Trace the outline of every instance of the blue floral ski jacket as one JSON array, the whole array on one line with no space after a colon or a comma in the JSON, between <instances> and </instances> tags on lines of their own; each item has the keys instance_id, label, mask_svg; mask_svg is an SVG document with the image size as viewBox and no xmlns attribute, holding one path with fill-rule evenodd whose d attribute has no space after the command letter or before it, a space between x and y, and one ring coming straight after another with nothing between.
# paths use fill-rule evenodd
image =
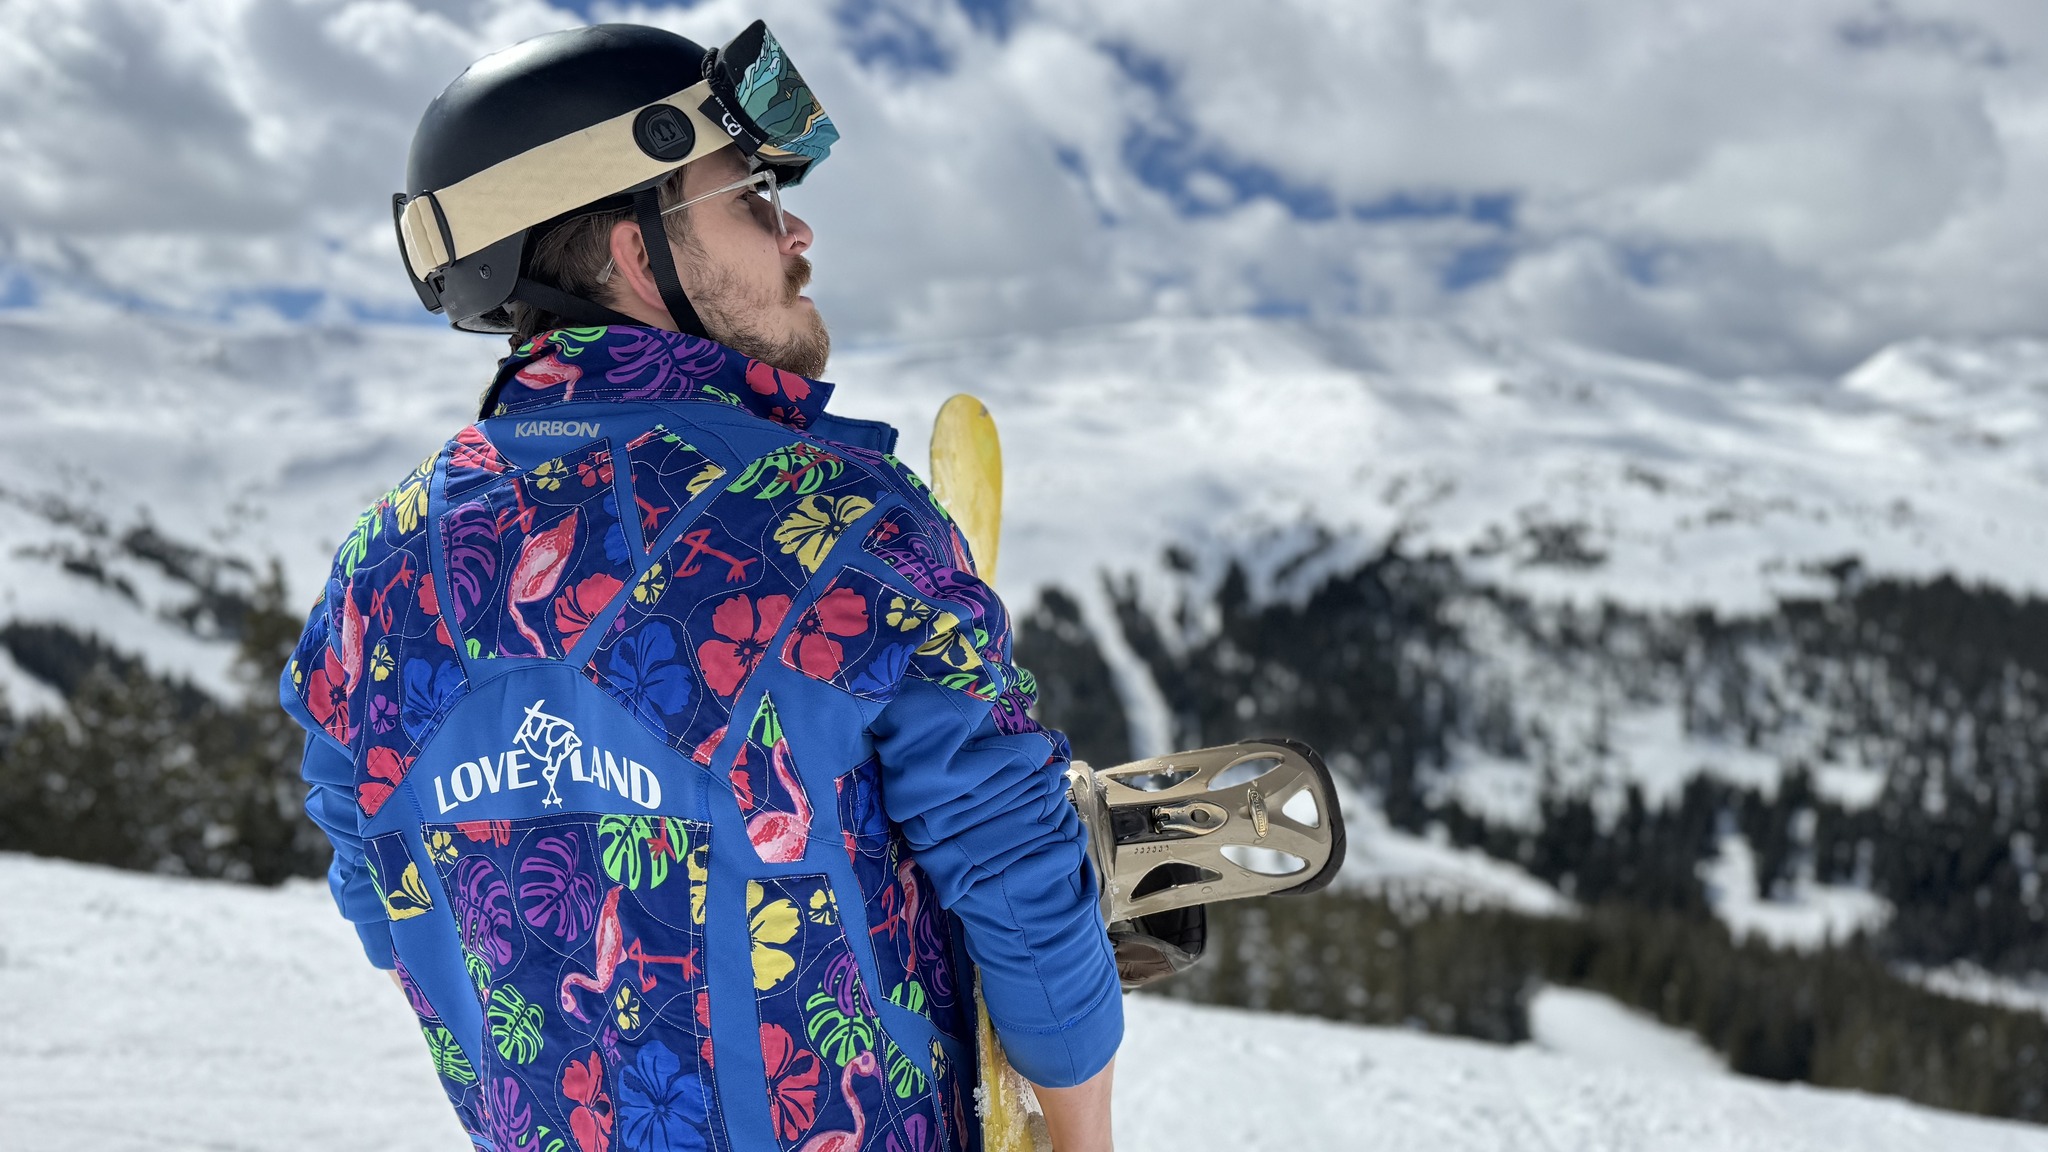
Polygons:
<instances>
[{"instance_id":1,"label":"blue floral ski jacket","mask_svg":"<svg viewBox=\"0 0 2048 1152\"><path fill-rule=\"evenodd\" d=\"M922 482L890 455L895 430L824 413L831 385L778 371L714 343L661 330L620 327L550 332L504 362L479 424L465 429L361 517L338 552L326 592L281 680L284 704L307 729L308 810L336 847L329 884L375 965L397 970L445 1089L477 1147L494 1152L842 1148L919 1152L976 1148L971 954L995 1025L1016 1068L1042 1085L1078 1084L1106 1064L1122 1037L1121 999L1076 816L1064 797L1065 739L1029 718L1035 684L1013 663L1007 615Z\"/></svg>"}]
</instances>

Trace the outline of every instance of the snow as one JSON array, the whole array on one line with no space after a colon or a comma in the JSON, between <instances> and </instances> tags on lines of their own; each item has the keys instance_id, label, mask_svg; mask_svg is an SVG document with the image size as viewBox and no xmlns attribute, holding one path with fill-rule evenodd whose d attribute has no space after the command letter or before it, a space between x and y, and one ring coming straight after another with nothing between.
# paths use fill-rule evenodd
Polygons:
<instances>
[{"instance_id":1,"label":"snow","mask_svg":"<svg viewBox=\"0 0 2048 1152\"><path fill-rule=\"evenodd\" d=\"M1266 546L1265 576L1297 552L1286 537L1308 521L1356 538L1293 579L1295 589L1401 529L1413 551L1439 547L1470 559L1479 573L1546 598L1617 601L1647 607L1762 608L1777 592L1826 589L1814 566L1854 554L1878 571L1926 575L1942 571L2040 589L2048 547L2048 478L2023 435L2048 413L2048 342L2019 340L1907 345L1884 352L1843 380L1721 378L1438 322L1370 321L1328 326L1249 320L1160 320L1031 340L855 351L837 361L843 400L921 433L941 395L972 389L1002 424L1009 470L1005 557L1014 584L1083 583L1072 558L1116 571L1150 569L1167 543ZM1545 530L1575 531L1596 562L1581 566L1540 551Z\"/></svg>"},{"instance_id":2,"label":"snow","mask_svg":"<svg viewBox=\"0 0 2048 1152\"><path fill-rule=\"evenodd\" d=\"M1947 1149L2000 1152L2048 1148L2048 1130L1939 1113L1894 1100L1754 1081L1721 1074L1688 1074L1665 1067L1629 1068L1547 1052L1533 1046L1502 1048L1466 1041L1231 1010L1187 1008L1139 996L1128 1001L1130 1028L1117 1068L1117 1145L1126 1151L1235 1149L1289 1152L1317 1149L1453 1152L1816 1152L1850 1148L1865 1152Z\"/></svg>"},{"instance_id":3,"label":"snow","mask_svg":"<svg viewBox=\"0 0 2048 1152\"><path fill-rule=\"evenodd\" d=\"M1580 989L1546 986L1532 996L1528 1011L1532 1042L1540 1049L1586 1063L1673 1076L1699 1076L1726 1072L1725 1063L1698 1036L1663 1024L1604 995Z\"/></svg>"},{"instance_id":4,"label":"snow","mask_svg":"<svg viewBox=\"0 0 2048 1152\"><path fill-rule=\"evenodd\" d=\"M1546 600L1756 609L1781 592L1826 590L1815 565L1857 554L1873 571L1920 575L1948 571L2029 591L2048 586L2048 477L2027 435L2048 417L2048 342L1916 342L1888 349L1842 380L1721 378L1448 323L1384 320L1326 324L1247 318L1153 320L1039 337L846 349L834 363L835 411L896 422L906 460L922 467L932 415L947 394L970 389L990 404L1006 445L1005 587L1016 600L1051 582L1080 595L1101 622L1101 573L1134 573L1157 599L1173 588L1160 560L1169 543L1190 549L1212 579L1224 556L1243 556L1261 593L1290 596L1371 554L1398 528L1411 551L1444 548L1479 574ZM56 550L106 546L87 526L51 522L48 496L94 509L114 537L137 522L253 560L282 559L296 597L309 599L353 515L466 419L503 343L412 324L235 330L118 311L95 315L18 310L0 317L10 351L0 448L14 464L0 496L0 614L92 626L157 663L220 685L226 662L180 640L160 617L176 590L115 548L109 570L137 588L135 600L60 570ZM1141 745L1159 738L1156 702L1127 685Z\"/></svg>"},{"instance_id":5,"label":"snow","mask_svg":"<svg viewBox=\"0 0 2048 1152\"><path fill-rule=\"evenodd\" d=\"M221 694L234 695L231 645L191 633L170 618L191 592L120 544L138 526L260 566L275 558L284 564L293 603L312 603L330 558L356 514L473 416L475 403L501 345L416 326L236 331L117 313L93 316L9 312L0 316L0 336L10 347L9 370L0 384L12 418L0 426L0 451L10 463L0 502L0 619L62 622ZM92 557L109 576L100 582L64 570L62 557Z\"/></svg>"},{"instance_id":6,"label":"snow","mask_svg":"<svg viewBox=\"0 0 2048 1152\"><path fill-rule=\"evenodd\" d=\"M273 891L0 854L0 888L10 899L0 923L0 1001L9 1007L0 1035L0 1125L10 1146L53 1152L160 1152L204 1148L454 1152L467 1146L438 1087L403 997L369 965L320 884L298 881ZM1539 1043L1516 1048L1133 997L1117 1073L1117 1145L1129 1152L1428 1148L1435 1152L1545 1149L1712 1152L1969 1148L1982 1152L2048 1152L2048 1130L1941 1113L1894 1100L1743 1080L1685 1061L1682 1047L1613 1009L1553 990L1538 996Z\"/></svg>"},{"instance_id":7,"label":"snow","mask_svg":"<svg viewBox=\"0 0 2048 1152\"><path fill-rule=\"evenodd\" d=\"M1351 890L1383 896L1395 903L1418 899L1468 910L1496 907L1538 916L1568 914L1576 906L1555 889L1515 865L1493 858L1478 850L1451 846L1438 827L1423 837L1399 830L1388 823L1380 806L1339 783L1339 802L1346 820L1347 856L1335 884Z\"/></svg>"},{"instance_id":8,"label":"snow","mask_svg":"<svg viewBox=\"0 0 2048 1152\"><path fill-rule=\"evenodd\" d=\"M64 698L57 690L21 668L8 650L0 647L0 700L19 716L42 712L61 712L64 707Z\"/></svg>"},{"instance_id":9,"label":"snow","mask_svg":"<svg viewBox=\"0 0 2048 1152\"><path fill-rule=\"evenodd\" d=\"M1965 960L1934 968L1903 967L1900 973L1930 991L1959 1000L2048 1015L2048 973L2034 973L2026 977L2002 976Z\"/></svg>"},{"instance_id":10,"label":"snow","mask_svg":"<svg viewBox=\"0 0 2048 1152\"><path fill-rule=\"evenodd\" d=\"M1817 884L1808 876L1796 877L1778 898L1767 899L1757 896L1755 855L1747 840L1738 834L1721 838L1718 855L1698 867L1715 913L1736 937L1755 936L1776 947L1812 950L1831 942L1842 942L1859 930L1873 931L1887 923L1893 910L1885 899L1855 886Z\"/></svg>"}]
</instances>

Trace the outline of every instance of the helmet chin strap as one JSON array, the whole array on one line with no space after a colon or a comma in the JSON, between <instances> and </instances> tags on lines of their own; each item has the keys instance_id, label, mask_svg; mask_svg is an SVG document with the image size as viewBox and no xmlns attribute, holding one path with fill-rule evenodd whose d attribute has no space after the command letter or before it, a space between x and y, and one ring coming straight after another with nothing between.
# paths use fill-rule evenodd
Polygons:
<instances>
[{"instance_id":1,"label":"helmet chin strap","mask_svg":"<svg viewBox=\"0 0 2048 1152\"><path fill-rule=\"evenodd\" d=\"M595 302L571 295L555 287L521 277L509 298L553 314L571 325L586 326L634 325L641 322Z\"/></svg>"},{"instance_id":2,"label":"helmet chin strap","mask_svg":"<svg viewBox=\"0 0 2048 1152\"><path fill-rule=\"evenodd\" d=\"M674 262L661 216L657 190L651 187L635 192L633 203L653 277L668 311L680 332L709 340L700 318L684 292Z\"/></svg>"}]
</instances>

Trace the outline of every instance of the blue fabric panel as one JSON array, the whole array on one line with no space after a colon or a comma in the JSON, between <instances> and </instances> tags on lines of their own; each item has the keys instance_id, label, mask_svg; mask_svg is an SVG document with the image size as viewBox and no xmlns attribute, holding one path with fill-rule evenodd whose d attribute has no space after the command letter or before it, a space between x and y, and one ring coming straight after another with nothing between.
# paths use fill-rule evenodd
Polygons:
<instances>
[{"instance_id":1,"label":"blue fabric panel","mask_svg":"<svg viewBox=\"0 0 2048 1152\"><path fill-rule=\"evenodd\" d=\"M1122 1010L1112 951L1100 922L1092 871L1087 864L1078 816L1065 796L1064 761L1046 733L1002 734L995 726L989 705L926 682L912 682L871 726L882 767L885 807L933 883L940 903L964 921L967 947L981 973L984 998L1013 1064L1032 1082L1058 1088L1082 1082L1106 1065L1122 1039Z\"/></svg>"}]
</instances>

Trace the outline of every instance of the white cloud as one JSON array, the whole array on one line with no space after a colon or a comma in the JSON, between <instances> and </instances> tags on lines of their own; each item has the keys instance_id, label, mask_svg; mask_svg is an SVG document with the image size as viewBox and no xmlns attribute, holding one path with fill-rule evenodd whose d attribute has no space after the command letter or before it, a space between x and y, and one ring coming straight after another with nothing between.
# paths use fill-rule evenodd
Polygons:
<instances>
[{"instance_id":1,"label":"white cloud","mask_svg":"<svg viewBox=\"0 0 2048 1152\"><path fill-rule=\"evenodd\" d=\"M2048 9L2034 0L1709 0L1652 5L1623 0L1276 0L1256 5L1180 0L1017 0L1001 38L949 0L715 0L686 9L597 5L598 16L647 19L714 42L761 14L775 25L845 131L833 160L790 201L819 228L817 296L842 339L940 339L1069 326L1156 312L1306 311L1463 315L1718 370L1832 370L1908 334L2042 331L2048 306ZM405 314L415 307L392 252L387 208L419 110L481 52L579 18L532 0L16 0L0 16L0 262L27 269L50 299L74 292L211 312L326 293L312 315Z\"/></svg>"}]
</instances>

